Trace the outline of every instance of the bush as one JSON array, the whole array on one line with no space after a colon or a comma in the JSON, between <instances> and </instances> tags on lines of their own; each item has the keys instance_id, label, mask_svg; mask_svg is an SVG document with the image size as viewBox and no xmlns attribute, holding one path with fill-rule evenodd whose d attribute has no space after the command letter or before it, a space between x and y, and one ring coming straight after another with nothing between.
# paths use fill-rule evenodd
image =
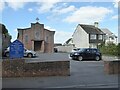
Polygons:
<instances>
[{"instance_id":1,"label":"bush","mask_svg":"<svg viewBox=\"0 0 120 90\"><path fill-rule=\"evenodd\" d=\"M120 45L117 46L117 45L114 44L113 43L109 43L108 45L103 44L99 46L99 48L102 54L105 54L105 55L116 55L117 56L118 55L118 51L119 51L118 48L120 48ZM119 47L118 47L119 46Z\"/></svg>"},{"instance_id":2,"label":"bush","mask_svg":"<svg viewBox=\"0 0 120 90\"><path fill-rule=\"evenodd\" d=\"M118 55L119 57L120 55L120 42L117 47Z\"/></svg>"}]
</instances>

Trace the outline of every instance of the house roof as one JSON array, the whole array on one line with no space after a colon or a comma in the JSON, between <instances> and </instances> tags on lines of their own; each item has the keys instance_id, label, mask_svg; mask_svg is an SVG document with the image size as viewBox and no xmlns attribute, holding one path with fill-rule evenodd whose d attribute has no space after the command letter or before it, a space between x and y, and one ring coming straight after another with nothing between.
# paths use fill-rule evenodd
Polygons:
<instances>
[{"instance_id":1,"label":"house roof","mask_svg":"<svg viewBox=\"0 0 120 90\"><path fill-rule=\"evenodd\" d=\"M88 34L104 34L106 33L102 32L102 30L98 28L93 25L89 25L79 24Z\"/></svg>"},{"instance_id":2,"label":"house roof","mask_svg":"<svg viewBox=\"0 0 120 90\"><path fill-rule=\"evenodd\" d=\"M102 29L101 29L104 33L109 35L113 34L109 29L105 28L104 28Z\"/></svg>"},{"instance_id":3,"label":"house roof","mask_svg":"<svg viewBox=\"0 0 120 90\"><path fill-rule=\"evenodd\" d=\"M68 44L72 39L73 38L69 38L65 43L66 44Z\"/></svg>"},{"instance_id":4,"label":"house roof","mask_svg":"<svg viewBox=\"0 0 120 90\"><path fill-rule=\"evenodd\" d=\"M118 37L109 30L110 29L104 28L100 30L102 30L105 34L109 35L109 37L113 37L117 38Z\"/></svg>"}]
</instances>

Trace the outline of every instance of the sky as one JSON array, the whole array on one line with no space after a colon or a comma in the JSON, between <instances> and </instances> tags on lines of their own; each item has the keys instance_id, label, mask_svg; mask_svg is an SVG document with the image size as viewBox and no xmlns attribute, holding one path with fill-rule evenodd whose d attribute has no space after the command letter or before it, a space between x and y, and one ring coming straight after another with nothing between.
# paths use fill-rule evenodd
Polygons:
<instances>
[{"instance_id":1,"label":"sky","mask_svg":"<svg viewBox=\"0 0 120 90\"><path fill-rule=\"evenodd\" d=\"M98 1L100 0L69 0L66 2L58 0L33 0L35 1L29 0L25 0L27 1L21 0L2 0L0 3L0 23L4 24L12 37L12 41L16 40L17 36L17 28L26 28L31 27L31 23L36 23L36 19L38 16L39 20L39 23L44 24L46 29L48 29L52 31L55 31L55 37L54 35L55 43L62 43L62 44L70 38L71 38L75 29L78 24L87 24L94 25L94 22L99 22L99 28L106 28L108 29L116 35L118 36L118 1L120 0L109 0L105 2L102 0Z\"/></svg>"}]
</instances>

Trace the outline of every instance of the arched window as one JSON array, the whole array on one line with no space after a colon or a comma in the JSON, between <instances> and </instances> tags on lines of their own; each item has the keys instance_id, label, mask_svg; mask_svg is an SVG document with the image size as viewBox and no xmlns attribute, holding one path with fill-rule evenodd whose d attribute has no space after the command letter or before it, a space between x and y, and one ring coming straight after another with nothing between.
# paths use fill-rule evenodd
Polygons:
<instances>
[{"instance_id":1,"label":"arched window","mask_svg":"<svg viewBox=\"0 0 120 90\"><path fill-rule=\"evenodd\" d=\"M25 35L25 42L28 43L28 35Z\"/></svg>"}]
</instances>

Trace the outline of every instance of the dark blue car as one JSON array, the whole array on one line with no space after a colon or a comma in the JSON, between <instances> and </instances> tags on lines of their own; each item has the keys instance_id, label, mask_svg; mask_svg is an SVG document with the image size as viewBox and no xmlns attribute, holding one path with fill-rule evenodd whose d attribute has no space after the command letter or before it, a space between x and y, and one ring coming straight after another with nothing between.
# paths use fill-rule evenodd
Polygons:
<instances>
[{"instance_id":1,"label":"dark blue car","mask_svg":"<svg viewBox=\"0 0 120 90\"><path fill-rule=\"evenodd\" d=\"M90 59L96 59L94 60L98 61L102 59L102 56L99 50L95 48L81 48L79 51L70 53L70 57L73 59L76 59L82 61L80 60L87 59L87 60Z\"/></svg>"}]
</instances>

